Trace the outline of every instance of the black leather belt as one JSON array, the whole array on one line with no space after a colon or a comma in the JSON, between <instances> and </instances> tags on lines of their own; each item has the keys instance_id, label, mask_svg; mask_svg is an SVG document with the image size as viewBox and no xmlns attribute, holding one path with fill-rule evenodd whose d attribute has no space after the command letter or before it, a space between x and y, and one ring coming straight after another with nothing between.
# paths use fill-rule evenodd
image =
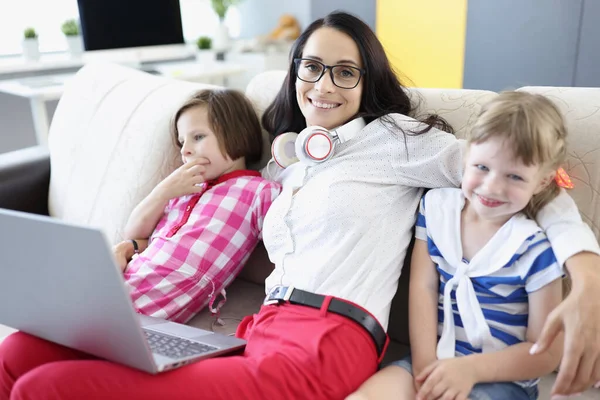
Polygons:
<instances>
[{"instance_id":1,"label":"black leather belt","mask_svg":"<svg viewBox=\"0 0 600 400\"><path fill-rule=\"evenodd\" d=\"M364 328L371 336L375 344L380 361L383 356L387 347L388 341L388 337L383 328L375 318L365 311L353 304L344 301L334 297L329 304L328 311L344 316L354 321ZM274 286L265 299L263 304L267 305L278 304L282 302L288 301L293 304L303 305L315 308L320 309L325 299L325 296L297 289L291 286Z\"/></svg>"}]
</instances>

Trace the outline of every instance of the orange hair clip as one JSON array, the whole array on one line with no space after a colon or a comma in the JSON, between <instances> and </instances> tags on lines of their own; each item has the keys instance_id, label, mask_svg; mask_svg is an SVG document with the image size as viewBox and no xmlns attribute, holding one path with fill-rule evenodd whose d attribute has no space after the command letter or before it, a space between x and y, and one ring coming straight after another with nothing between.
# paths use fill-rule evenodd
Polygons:
<instances>
[{"instance_id":1,"label":"orange hair clip","mask_svg":"<svg viewBox=\"0 0 600 400\"><path fill-rule=\"evenodd\" d=\"M559 187L561 187L567 189L571 189L575 188L569 176L563 168L559 168L556 173L555 180Z\"/></svg>"}]
</instances>

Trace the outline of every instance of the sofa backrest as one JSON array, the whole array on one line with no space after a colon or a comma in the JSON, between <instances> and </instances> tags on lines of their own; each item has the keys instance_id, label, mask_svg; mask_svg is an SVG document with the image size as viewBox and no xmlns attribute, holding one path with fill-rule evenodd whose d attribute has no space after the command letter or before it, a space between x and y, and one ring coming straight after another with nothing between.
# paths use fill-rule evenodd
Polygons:
<instances>
[{"instance_id":1,"label":"sofa backrest","mask_svg":"<svg viewBox=\"0 0 600 400\"><path fill-rule=\"evenodd\" d=\"M600 240L600 88L550 87L523 87L516 90L541 94L547 97L556 104L564 116L568 131L568 157L564 168L571 178L575 187L568 192L578 205L582 218L591 228L598 240Z\"/></svg>"},{"instance_id":2,"label":"sofa backrest","mask_svg":"<svg viewBox=\"0 0 600 400\"><path fill-rule=\"evenodd\" d=\"M592 229L596 236L600 241L600 162L595 160L600 160L600 88L523 87L517 90L543 94L552 100L561 110L566 121L569 132L569 151L565 169L573 180L575 188L568 192L576 202L583 219ZM410 88L409 93L413 101L417 106L417 115L432 113L440 115L452 125L458 137L464 137L472 127L483 104L497 96L495 92L480 90L452 89L430 89ZM246 93L255 103L257 111L262 113L273 100L285 77L286 71L269 71L255 77L248 86Z\"/></svg>"},{"instance_id":3,"label":"sofa backrest","mask_svg":"<svg viewBox=\"0 0 600 400\"><path fill-rule=\"evenodd\" d=\"M576 202L583 217L600 241L600 162L595 161L600 159L600 88L564 88L542 87L525 87L517 90L543 94L556 103L564 115L569 133L569 155L565 167L576 187L568 192ZM409 94L417 109L416 115L438 114L451 124L458 137L464 138L474 124L483 104L499 94L490 91L457 89L429 89L409 88ZM407 324L408 318L408 303L409 263L407 258L399 283L398 290L392 304L388 333L392 339L404 344L409 344ZM257 76L249 84L246 93L254 102L258 112L262 113L274 99L285 77L286 71L270 71Z\"/></svg>"},{"instance_id":4,"label":"sofa backrest","mask_svg":"<svg viewBox=\"0 0 600 400\"><path fill-rule=\"evenodd\" d=\"M51 215L70 222L101 228L112 243L121 240L122 229L133 208L153 189L155 185L181 163L179 154L172 142L169 133L170 117L189 95L205 85L162 78L128 68L110 64L88 64L80 70L66 86L55 113L49 133L49 144L51 167L51 177L49 191L49 211Z\"/></svg>"}]
</instances>

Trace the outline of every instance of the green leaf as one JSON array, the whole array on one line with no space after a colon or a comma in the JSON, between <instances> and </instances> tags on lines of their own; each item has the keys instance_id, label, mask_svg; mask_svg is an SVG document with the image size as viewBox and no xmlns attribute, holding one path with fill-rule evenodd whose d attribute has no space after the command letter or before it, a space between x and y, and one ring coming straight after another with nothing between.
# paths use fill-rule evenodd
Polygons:
<instances>
[{"instance_id":1,"label":"green leaf","mask_svg":"<svg viewBox=\"0 0 600 400\"><path fill-rule=\"evenodd\" d=\"M78 36L79 34L79 27L77 22L75 19L71 19L66 21L62 24L61 29L64 35L69 36Z\"/></svg>"},{"instance_id":2,"label":"green leaf","mask_svg":"<svg viewBox=\"0 0 600 400\"><path fill-rule=\"evenodd\" d=\"M240 3L243 0L211 0L212 7L215 12L219 17L220 21L224 19L226 14L229 7L234 6Z\"/></svg>"},{"instance_id":3,"label":"green leaf","mask_svg":"<svg viewBox=\"0 0 600 400\"><path fill-rule=\"evenodd\" d=\"M212 41L211 38L204 36L203 36L199 38L198 37L197 44L198 49L203 50L210 49L212 45Z\"/></svg>"},{"instance_id":4,"label":"green leaf","mask_svg":"<svg viewBox=\"0 0 600 400\"><path fill-rule=\"evenodd\" d=\"M24 37L27 39L34 39L38 37L38 36L34 28L29 27L24 30Z\"/></svg>"}]
</instances>

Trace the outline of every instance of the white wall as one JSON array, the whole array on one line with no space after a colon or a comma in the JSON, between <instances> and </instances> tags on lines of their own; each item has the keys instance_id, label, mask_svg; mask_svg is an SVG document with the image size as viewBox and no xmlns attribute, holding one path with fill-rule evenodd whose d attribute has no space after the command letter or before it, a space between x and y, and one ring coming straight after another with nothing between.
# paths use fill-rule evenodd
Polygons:
<instances>
[{"instance_id":1,"label":"white wall","mask_svg":"<svg viewBox=\"0 0 600 400\"><path fill-rule=\"evenodd\" d=\"M244 0L238 6L241 17L241 25L240 38L252 38L261 35L265 35L272 31L277 25L281 15L286 14L291 14L297 19L303 29L312 21L310 12L311 2L307 0L284 1L280 0Z\"/></svg>"},{"instance_id":2,"label":"white wall","mask_svg":"<svg viewBox=\"0 0 600 400\"><path fill-rule=\"evenodd\" d=\"M322 17L335 10L345 11L353 14L360 18L371 27L371 29L375 31L376 14L376 0L311 0L311 21Z\"/></svg>"},{"instance_id":3,"label":"white wall","mask_svg":"<svg viewBox=\"0 0 600 400\"><path fill-rule=\"evenodd\" d=\"M334 10L341 10L349 12L361 18L374 30L375 28L376 0L281 0L243 0L238 7L241 15L241 38L250 38L267 34L273 30L277 25L279 18L282 14L291 14L297 19L303 30L314 20L322 17Z\"/></svg>"}]
</instances>

